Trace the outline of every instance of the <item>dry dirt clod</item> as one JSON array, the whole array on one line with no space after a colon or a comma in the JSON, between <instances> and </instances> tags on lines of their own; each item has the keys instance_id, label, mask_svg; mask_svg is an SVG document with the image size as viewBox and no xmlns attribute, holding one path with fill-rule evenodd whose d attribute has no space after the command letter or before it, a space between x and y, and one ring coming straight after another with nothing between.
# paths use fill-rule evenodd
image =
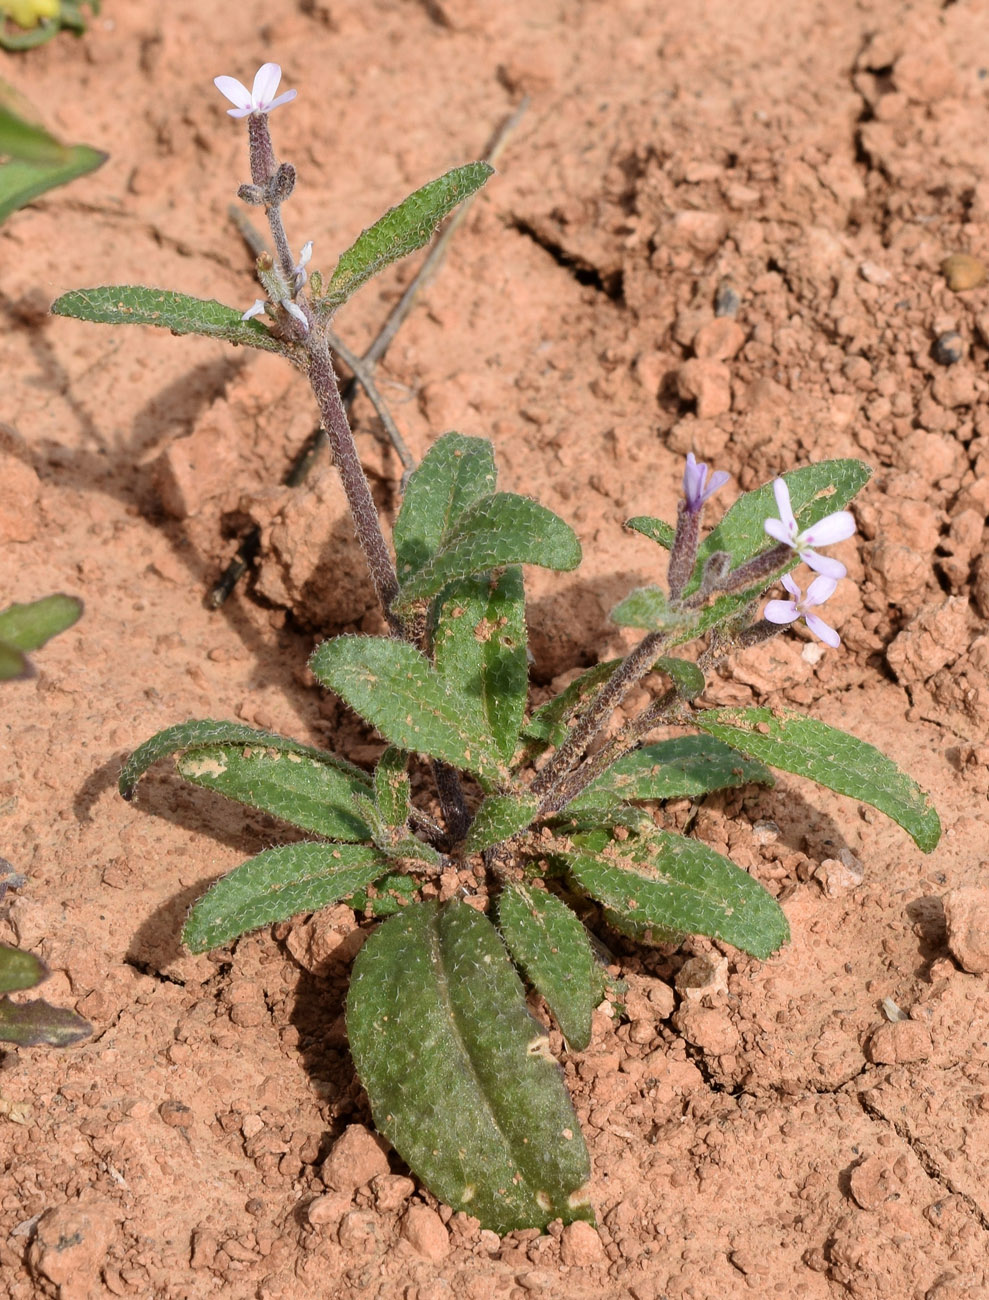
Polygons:
<instances>
[{"instance_id":1,"label":"dry dirt clod","mask_svg":"<svg viewBox=\"0 0 989 1300\"><path fill-rule=\"evenodd\" d=\"M59 1300L98 1300L104 1293L100 1272L114 1233L113 1210L102 1202L85 1205L65 1205L51 1208L43 1213L36 1226L35 1236L28 1253L29 1267L37 1279L43 1279L56 1287Z\"/></svg>"},{"instance_id":2,"label":"dry dirt clod","mask_svg":"<svg viewBox=\"0 0 989 1300\"><path fill-rule=\"evenodd\" d=\"M375 1177L389 1173L386 1142L361 1124L351 1124L336 1141L321 1167L321 1176L324 1184L328 1189L351 1193L370 1182Z\"/></svg>"},{"instance_id":3,"label":"dry dirt clod","mask_svg":"<svg viewBox=\"0 0 989 1300\"><path fill-rule=\"evenodd\" d=\"M976 886L963 886L950 891L943 897L948 946L952 954L964 970L970 973L984 973L989 971L989 889ZM979 869L985 871L987 864L983 863Z\"/></svg>"},{"instance_id":4,"label":"dry dirt clod","mask_svg":"<svg viewBox=\"0 0 989 1300\"><path fill-rule=\"evenodd\" d=\"M580 1267L588 1267L606 1262L604 1247L596 1230L589 1222L578 1220L566 1226L561 1236L561 1258L564 1264Z\"/></svg>"},{"instance_id":5,"label":"dry dirt clod","mask_svg":"<svg viewBox=\"0 0 989 1300\"><path fill-rule=\"evenodd\" d=\"M949 289L955 292L959 292L978 287L985 283L987 276L987 269L982 261L968 254L958 253L946 257L941 264L941 269Z\"/></svg>"},{"instance_id":6,"label":"dry dirt clod","mask_svg":"<svg viewBox=\"0 0 989 1300\"><path fill-rule=\"evenodd\" d=\"M438 1262L449 1253L450 1247L449 1234L438 1214L427 1206L417 1205L409 1208L404 1218L402 1226L402 1235L416 1253L425 1259Z\"/></svg>"}]
</instances>

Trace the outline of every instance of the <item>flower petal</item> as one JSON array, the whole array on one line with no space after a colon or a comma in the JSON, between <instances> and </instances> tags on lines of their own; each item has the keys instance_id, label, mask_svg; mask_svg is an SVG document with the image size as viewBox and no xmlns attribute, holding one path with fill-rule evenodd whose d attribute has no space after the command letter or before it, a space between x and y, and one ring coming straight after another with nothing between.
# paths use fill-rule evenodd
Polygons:
<instances>
[{"instance_id":1,"label":"flower petal","mask_svg":"<svg viewBox=\"0 0 989 1300\"><path fill-rule=\"evenodd\" d=\"M836 581L846 576L847 571L845 565L835 559L821 555L810 549L801 548L799 553L801 560L816 572Z\"/></svg>"},{"instance_id":2,"label":"flower petal","mask_svg":"<svg viewBox=\"0 0 989 1300\"><path fill-rule=\"evenodd\" d=\"M285 92L270 102L266 107L266 111L269 111L276 107L295 99L298 93L295 88Z\"/></svg>"},{"instance_id":3,"label":"flower petal","mask_svg":"<svg viewBox=\"0 0 989 1300\"><path fill-rule=\"evenodd\" d=\"M221 93L240 110L246 109L250 111L252 99L251 94L245 86L237 79L229 76L219 76L214 79L214 84Z\"/></svg>"},{"instance_id":4,"label":"flower petal","mask_svg":"<svg viewBox=\"0 0 989 1300\"><path fill-rule=\"evenodd\" d=\"M261 66L255 75L251 99L255 110L260 111L266 111L272 106L271 102L276 93L281 77L281 69L278 64L269 62Z\"/></svg>"},{"instance_id":5,"label":"flower petal","mask_svg":"<svg viewBox=\"0 0 989 1300\"><path fill-rule=\"evenodd\" d=\"M786 574L781 577L782 586L798 601L801 596L801 589L791 575Z\"/></svg>"},{"instance_id":6,"label":"flower petal","mask_svg":"<svg viewBox=\"0 0 989 1300\"><path fill-rule=\"evenodd\" d=\"M764 531L779 542L788 545L793 545L795 539L794 530L788 528L784 521L774 518L764 520Z\"/></svg>"},{"instance_id":7,"label":"flower petal","mask_svg":"<svg viewBox=\"0 0 989 1300\"><path fill-rule=\"evenodd\" d=\"M731 477L731 473L724 471L715 471L712 474L706 495L709 496L728 483Z\"/></svg>"},{"instance_id":8,"label":"flower petal","mask_svg":"<svg viewBox=\"0 0 989 1300\"><path fill-rule=\"evenodd\" d=\"M856 530L856 523L853 515L847 511L839 511L826 516L801 534L801 540L814 547L831 544L844 540L853 535Z\"/></svg>"},{"instance_id":9,"label":"flower petal","mask_svg":"<svg viewBox=\"0 0 989 1300\"><path fill-rule=\"evenodd\" d=\"M820 617L810 611L804 615L808 628L823 642L833 648L838 648L840 644L840 638L837 632L823 621Z\"/></svg>"},{"instance_id":10,"label":"flower petal","mask_svg":"<svg viewBox=\"0 0 989 1300\"><path fill-rule=\"evenodd\" d=\"M796 520L792 509L788 487L784 479L777 477L773 483L773 490L779 513L779 518L788 529L796 530Z\"/></svg>"},{"instance_id":11,"label":"flower petal","mask_svg":"<svg viewBox=\"0 0 989 1300\"><path fill-rule=\"evenodd\" d=\"M792 623L800 616L794 601L787 601L775 599L768 601L763 611L763 617L770 622L780 625Z\"/></svg>"},{"instance_id":12,"label":"flower petal","mask_svg":"<svg viewBox=\"0 0 989 1300\"><path fill-rule=\"evenodd\" d=\"M809 607L821 605L832 596L837 586L837 581L833 578L826 576L821 576L816 578L810 583L804 603Z\"/></svg>"},{"instance_id":13,"label":"flower petal","mask_svg":"<svg viewBox=\"0 0 989 1300\"><path fill-rule=\"evenodd\" d=\"M241 315L241 321L247 321L263 312L266 304L264 299L256 299L253 305Z\"/></svg>"}]
</instances>

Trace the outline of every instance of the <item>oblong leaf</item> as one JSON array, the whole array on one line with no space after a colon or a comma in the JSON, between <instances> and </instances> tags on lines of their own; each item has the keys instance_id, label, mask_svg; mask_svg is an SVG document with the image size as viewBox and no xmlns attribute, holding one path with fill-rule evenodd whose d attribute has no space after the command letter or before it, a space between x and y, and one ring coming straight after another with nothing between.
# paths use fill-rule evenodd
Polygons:
<instances>
[{"instance_id":1,"label":"oblong leaf","mask_svg":"<svg viewBox=\"0 0 989 1300\"><path fill-rule=\"evenodd\" d=\"M474 728L475 720L468 705L454 693L425 657L409 644L390 638L349 635L328 640L318 647L309 662L315 676L376 727L390 744L444 761L487 780L498 781L508 778L491 734Z\"/></svg>"},{"instance_id":2,"label":"oblong leaf","mask_svg":"<svg viewBox=\"0 0 989 1300\"><path fill-rule=\"evenodd\" d=\"M408 255L427 243L438 225L454 208L480 188L495 170L486 162L473 162L453 169L423 186L387 212L361 234L355 242L340 258L331 278L324 301L332 307L339 306L368 280L391 263Z\"/></svg>"},{"instance_id":3,"label":"oblong leaf","mask_svg":"<svg viewBox=\"0 0 989 1300\"><path fill-rule=\"evenodd\" d=\"M244 320L240 311L213 300L204 300L171 291L141 286L100 286L66 293L58 298L50 307L53 314L97 323L149 325L165 328L174 334L195 334L278 353L290 357L298 351L295 345L279 340L256 319Z\"/></svg>"},{"instance_id":4,"label":"oblong leaf","mask_svg":"<svg viewBox=\"0 0 989 1300\"><path fill-rule=\"evenodd\" d=\"M33 651L43 646L49 639L72 626L81 616L83 608L82 600L62 594L55 594L27 603L10 605L0 613L0 641L21 651Z\"/></svg>"},{"instance_id":5,"label":"oblong leaf","mask_svg":"<svg viewBox=\"0 0 989 1300\"><path fill-rule=\"evenodd\" d=\"M638 801L694 797L716 790L753 784L774 785L774 779L767 766L712 736L688 735L675 737L643 747L623 756L567 806L568 813L618 801Z\"/></svg>"},{"instance_id":6,"label":"oblong leaf","mask_svg":"<svg viewBox=\"0 0 989 1300\"><path fill-rule=\"evenodd\" d=\"M282 921L296 914L313 911L351 895L387 873L392 866L387 858L369 846L344 844L295 843L266 850L219 879L193 907L182 931L183 942L193 953L205 952L262 926Z\"/></svg>"},{"instance_id":7,"label":"oblong leaf","mask_svg":"<svg viewBox=\"0 0 989 1300\"><path fill-rule=\"evenodd\" d=\"M408 764L408 754L403 750L390 746L380 757L373 773L374 798L377 811L385 827L404 828L410 815L410 781L407 770Z\"/></svg>"},{"instance_id":8,"label":"oblong leaf","mask_svg":"<svg viewBox=\"0 0 989 1300\"><path fill-rule=\"evenodd\" d=\"M649 538L667 550L671 550L674 542L676 529L658 518L647 516L636 516L625 521L625 526Z\"/></svg>"},{"instance_id":9,"label":"oblong leaf","mask_svg":"<svg viewBox=\"0 0 989 1300\"><path fill-rule=\"evenodd\" d=\"M601 846L601 835L574 836L574 848L563 853L573 883L587 895L639 926L657 926L667 930L707 935L724 941L763 960L789 939L789 927L779 904L752 876L703 843L672 833L659 830Z\"/></svg>"},{"instance_id":10,"label":"oblong leaf","mask_svg":"<svg viewBox=\"0 0 989 1300\"><path fill-rule=\"evenodd\" d=\"M133 752L124 764L117 784L124 799L130 799L141 776L159 759L197 747L226 744L242 745L307 756L367 783L367 776L354 765L330 753L269 731L253 728L243 724L211 719L199 719L176 724L157 733Z\"/></svg>"},{"instance_id":11,"label":"oblong leaf","mask_svg":"<svg viewBox=\"0 0 989 1300\"><path fill-rule=\"evenodd\" d=\"M32 953L0 944L0 994L32 988L42 982L49 974L48 968L42 960Z\"/></svg>"},{"instance_id":12,"label":"oblong leaf","mask_svg":"<svg viewBox=\"0 0 989 1300\"><path fill-rule=\"evenodd\" d=\"M666 594L656 585L635 589L612 609L610 617L617 625L659 631L674 627L679 622L684 622L685 614L670 609Z\"/></svg>"},{"instance_id":13,"label":"oblong leaf","mask_svg":"<svg viewBox=\"0 0 989 1300\"><path fill-rule=\"evenodd\" d=\"M587 932L575 914L555 896L531 886L509 882L502 891L497 906L499 927L513 959L519 965L534 988L545 1000L572 1050L583 1051L590 1043L593 1009L602 996L602 982L597 970Z\"/></svg>"},{"instance_id":14,"label":"oblong leaf","mask_svg":"<svg viewBox=\"0 0 989 1300\"><path fill-rule=\"evenodd\" d=\"M436 594L449 582L505 565L530 564L567 572L580 564L581 548L575 533L559 516L531 499L512 493L494 493L475 502L461 514L454 529L431 560L401 585L396 607L401 608Z\"/></svg>"},{"instance_id":15,"label":"oblong leaf","mask_svg":"<svg viewBox=\"0 0 989 1300\"><path fill-rule=\"evenodd\" d=\"M873 470L863 462L851 458L823 461L783 474L799 529L803 531L828 514L843 509L870 479ZM689 595L699 587L705 563L715 551L726 551L731 557L733 568L776 543L765 532L764 521L778 514L771 482L756 490L745 494L734 503L699 547L695 569L683 595ZM763 589L770 584L768 579L762 583ZM790 568L798 561L795 555Z\"/></svg>"},{"instance_id":16,"label":"oblong leaf","mask_svg":"<svg viewBox=\"0 0 989 1300\"><path fill-rule=\"evenodd\" d=\"M475 726L492 735L502 757L507 761L513 756L524 719L528 693L528 672L524 590L521 568L511 565L499 574L468 578L447 586L435 614L436 625L433 636L433 657L437 672L475 712Z\"/></svg>"},{"instance_id":17,"label":"oblong leaf","mask_svg":"<svg viewBox=\"0 0 989 1300\"><path fill-rule=\"evenodd\" d=\"M466 904L413 903L385 923L367 940L356 961L347 1001L347 1030L355 1067L369 1097L376 1126L435 1195L453 1207L479 1219L483 1227L500 1233L592 1216L583 1188L589 1176L589 1158L558 1065L549 1052L546 1032L527 1010L522 985L491 922Z\"/></svg>"},{"instance_id":18,"label":"oblong leaf","mask_svg":"<svg viewBox=\"0 0 989 1300\"><path fill-rule=\"evenodd\" d=\"M778 769L810 778L833 791L872 805L898 823L924 852L931 852L939 842L941 831L940 819L927 794L891 760L872 745L824 723L792 711L755 707L702 711L692 716L692 724Z\"/></svg>"},{"instance_id":19,"label":"oblong leaf","mask_svg":"<svg viewBox=\"0 0 989 1300\"><path fill-rule=\"evenodd\" d=\"M339 841L358 842L371 840L371 829L356 813L352 795L367 792L370 784L364 774L357 775L314 757L289 750L243 744L200 746L187 750L177 758L176 768L186 780L279 818L295 826Z\"/></svg>"},{"instance_id":20,"label":"oblong leaf","mask_svg":"<svg viewBox=\"0 0 989 1300\"><path fill-rule=\"evenodd\" d=\"M32 1046L42 1044L57 1047L67 1047L89 1036L92 1032L92 1026L70 1009L55 1007L41 999L15 1003L3 996L0 1000L0 1042L12 1042L22 1046Z\"/></svg>"},{"instance_id":21,"label":"oblong leaf","mask_svg":"<svg viewBox=\"0 0 989 1300\"><path fill-rule=\"evenodd\" d=\"M657 659L653 669L658 669L667 674L673 681L681 697L690 701L702 693L706 685L706 681L703 671L692 661L666 656Z\"/></svg>"},{"instance_id":22,"label":"oblong leaf","mask_svg":"<svg viewBox=\"0 0 989 1300\"><path fill-rule=\"evenodd\" d=\"M109 154L83 145L65 148L63 161L37 162L13 159L0 164L0 222L4 221L12 212L26 205L51 189L94 171L107 160Z\"/></svg>"},{"instance_id":23,"label":"oblong leaf","mask_svg":"<svg viewBox=\"0 0 989 1300\"><path fill-rule=\"evenodd\" d=\"M534 796L518 795L492 795L485 799L478 809L465 841L464 848L467 853L480 852L501 843L517 833L526 830L531 823L539 806L539 799Z\"/></svg>"},{"instance_id":24,"label":"oblong leaf","mask_svg":"<svg viewBox=\"0 0 989 1300\"><path fill-rule=\"evenodd\" d=\"M407 580L433 558L467 507L493 492L496 484L496 470L492 445L488 440L468 437L452 431L444 435L433 444L408 481L393 533L397 572L400 583Z\"/></svg>"}]
</instances>

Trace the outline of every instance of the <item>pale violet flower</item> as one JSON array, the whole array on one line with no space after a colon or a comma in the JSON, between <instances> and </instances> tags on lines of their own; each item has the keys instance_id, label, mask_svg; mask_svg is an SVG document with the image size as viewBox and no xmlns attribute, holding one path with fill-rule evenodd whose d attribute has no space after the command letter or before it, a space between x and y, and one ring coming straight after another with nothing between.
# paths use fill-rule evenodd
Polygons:
<instances>
[{"instance_id":1,"label":"pale violet flower","mask_svg":"<svg viewBox=\"0 0 989 1300\"><path fill-rule=\"evenodd\" d=\"M285 92L279 96L275 96L281 77L281 67L274 63L266 63L256 73L251 92L236 78L221 75L213 79L215 86L235 107L227 110L231 117L242 118L252 113L267 114L275 107L293 100L298 93L295 89Z\"/></svg>"},{"instance_id":2,"label":"pale violet flower","mask_svg":"<svg viewBox=\"0 0 989 1300\"><path fill-rule=\"evenodd\" d=\"M845 576L846 568L840 561L817 554L816 547L832 544L846 539L854 534L856 527L853 515L847 511L834 512L800 533L792 508L787 483L781 478L777 478L772 485L780 518L765 519L765 532L781 543L790 547L798 553L802 561L817 573L836 580Z\"/></svg>"},{"instance_id":3,"label":"pale violet flower","mask_svg":"<svg viewBox=\"0 0 989 1300\"><path fill-rule=\"evenodd\" d=\"M768 602L763 612L763 617L770 622L778 625L789 624L802 617L811 631L826 644L836 649L840 644L840 639L836 631L823 621L813 610L827 601L836 589L837 583L832 577L818 576L810 584L806 596L802 595L801 589L789 575L784 575L780 581L794 599L788 600L775 599Z\"/></svg>"},{"instance_id":4,"label":"pale violet flower","mask_svg":"<svg viewBox=\"0 0 989 1300\"><path fill-rule=\"evenodd\" d=\"M707 463L697 463L693 453L688 453L683 478L683 490L687 511L692 514L698 513L707 499L730 479L730 474L724 471L713 472L709 482L705 488L708 471Z\"/></svg>"},{"instance_id":5,"label":"pale violet flower","mask_svg":"<svg viewBox=\"0 0 989 1300\"><path fill-rule=\"evenodd\" d=\"M303 327L303 332L307 334L309 331L309 322L302 308L287 298L280 299L280 306Z\"/></svg>"},{"instance_id":6,"label":"pale violet flower","mask_svg":"<svg viewBox=\"0 0 989 1300\"><path fill-rule=\"evenodd\" d=\"M299 263L293 268L294 274L293 288L295 293L299 292L308 280L308 273L306 268L312 257L313 241L309 240L302 248Z\"/></svg>"},{"instance_id":7,"label":"pale violet flower","mask_svg":"<svg viewBox=\"0 0 989 1300\"><path fill-rule=\"evenodd\" d=\"M265 300L260 299L256 299L253 305L246 311L241 316L242 321L246 321L263 313L266 305Z\"/></svg>"}]
</instances>

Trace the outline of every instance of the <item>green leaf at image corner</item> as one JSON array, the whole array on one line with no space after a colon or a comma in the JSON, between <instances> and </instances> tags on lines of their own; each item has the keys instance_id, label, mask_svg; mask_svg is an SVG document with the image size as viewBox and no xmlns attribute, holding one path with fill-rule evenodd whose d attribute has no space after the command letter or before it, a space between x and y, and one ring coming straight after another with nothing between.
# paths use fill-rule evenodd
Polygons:
<instances>
[{"instance_id":1,"label":"green leaf at image corner","mask_svg":"<svg viewBox=\"0 0 989 1300\"><path fill-rule=\"evenodd\" d=\"M739 709L728 708L698 712L692 716L692 725L775 768L809 778L838 793L869 804L888 815L908 833L923 852L931 852L938 844L941 833L940 819L927 794L891 760L871 744L796 712L758 707Z\"/></svg>"},{"instance_id":2,"label":"green leaf at image corner","mask_svg":"<svg viewBox=\"0 0 989 1300\"><path fill-rule=\"evenodd\" d=\"M424 246L431 238L439 223L458 205L478 190L495 171L486 162L473 162L453 169L418 189L367 228L340 258L330 280L324 302L332 308L338 307L371 278L387 266Z\"/></svg>"},{"instance_id":3,"label":"green leaf at image corner","mask_svg":"<svg viewBox=\"0 0 989 1300\"><path fill-rule=\"evenodd\" d=\"M455 528L429 562L402 584L396 606L399 610L436 594L449 582L508 565L531 564L559 571L568 571L577 567L581 559L581 547L575 533L559 516L531 499L512 493L494 493L473 503L460 515Z\"/></svg>"},{"instance_id":4,"label":"green leaf at image corner","mask_svg":"<svg viewBox=\"0 0 989 1300\"><path fill-rule=\"evenodd\" d=\"M42 127L26 118L10 88L0 83L0 158L5 159L0 164L0 222L4 221L11 213L49 190L95 170L107 160L108 154L84 145L65 146Z\"/></svg>"},{"instance_id":5,"label":"green leaf at image corner","mask_svg":"<svg viewBox=\"0 0 989 1300\"><path fill-rule=\"evenodd\" d=\"M533 987L545 1000L572 1050L583 1051L590 1044L593 1010L603 993L602 976L596 965L587 932L578 917L556 897L533 886L508 882L499 897L497 909L499 927L513 959L520 967Z\"/></svg>"},{"instance_id":6,"label":"green leaf at image corner","mask_svg":"<svg viewBox=\"0 0 989 1300\"><path fill-rule=\"evenodd\" d=\"M48 968L42 960L32 953L0 944L0 994L33 988L43 981L49 974Z\"/></svg>"},{"instance_id":7,"label":"green leaf at image corner","mask_svg":"<svg viewBox=\"0 0 989 1300\"><path fill-rule=\"evenodd\" d=\"M409 478L393 533L397 573L400 583L408 581L432 559L456 525L464 511L478 500L493 494L497 478L493 448L490 441L450 432L435 441Z\"/></svg>"},{"instance_id":8,"label":"green leaf at image corner","mask_svg":"<svg viewBox=\"0 0 989 1300\"><path fill-rule=\"evenodd\" d=\"M314 911L354 894L390 871L391 861L371 846L348 844L296 843L266 850L219 879L193 907L182 931L183 942L194 953L209 951L259 927L285 920L298 913Z\"/></svg>"},{"instance_id":9,"label":"green leaf at image corner","mask_svg":"<svg viewBox=\"0 0 989 1300\"><path fill-rule=\"evenodd\" d=\"M550 1052L547 1031L528 1013L522 984L492 923L467 904L412 903L373 932L356 959L347 1000L347 1033L357 1074L368 1095L376 1127L435 1196L479 1220L483 1228L504 1234L516 1228L543 1228L553 1220L594 1219L584 1190L590 1171L588 1155L560 1068Z\"/></svg>"},{"instance_id":10,"label":"green leaf at image corner","mask_svg":"<svg viewBox=\"0 0 989 1300\"><path fill-rule=\"evenodd\" d=\"M182 293L140 286L101 286L64 293L51 305L52 314L97 323L144 325L164 328L177 335L194 334L277 353L292 359L298 354L298 346L278 339L256 319L244 320L240 311L213 300L198 299Z\"/></svg>"}]
</instances>

